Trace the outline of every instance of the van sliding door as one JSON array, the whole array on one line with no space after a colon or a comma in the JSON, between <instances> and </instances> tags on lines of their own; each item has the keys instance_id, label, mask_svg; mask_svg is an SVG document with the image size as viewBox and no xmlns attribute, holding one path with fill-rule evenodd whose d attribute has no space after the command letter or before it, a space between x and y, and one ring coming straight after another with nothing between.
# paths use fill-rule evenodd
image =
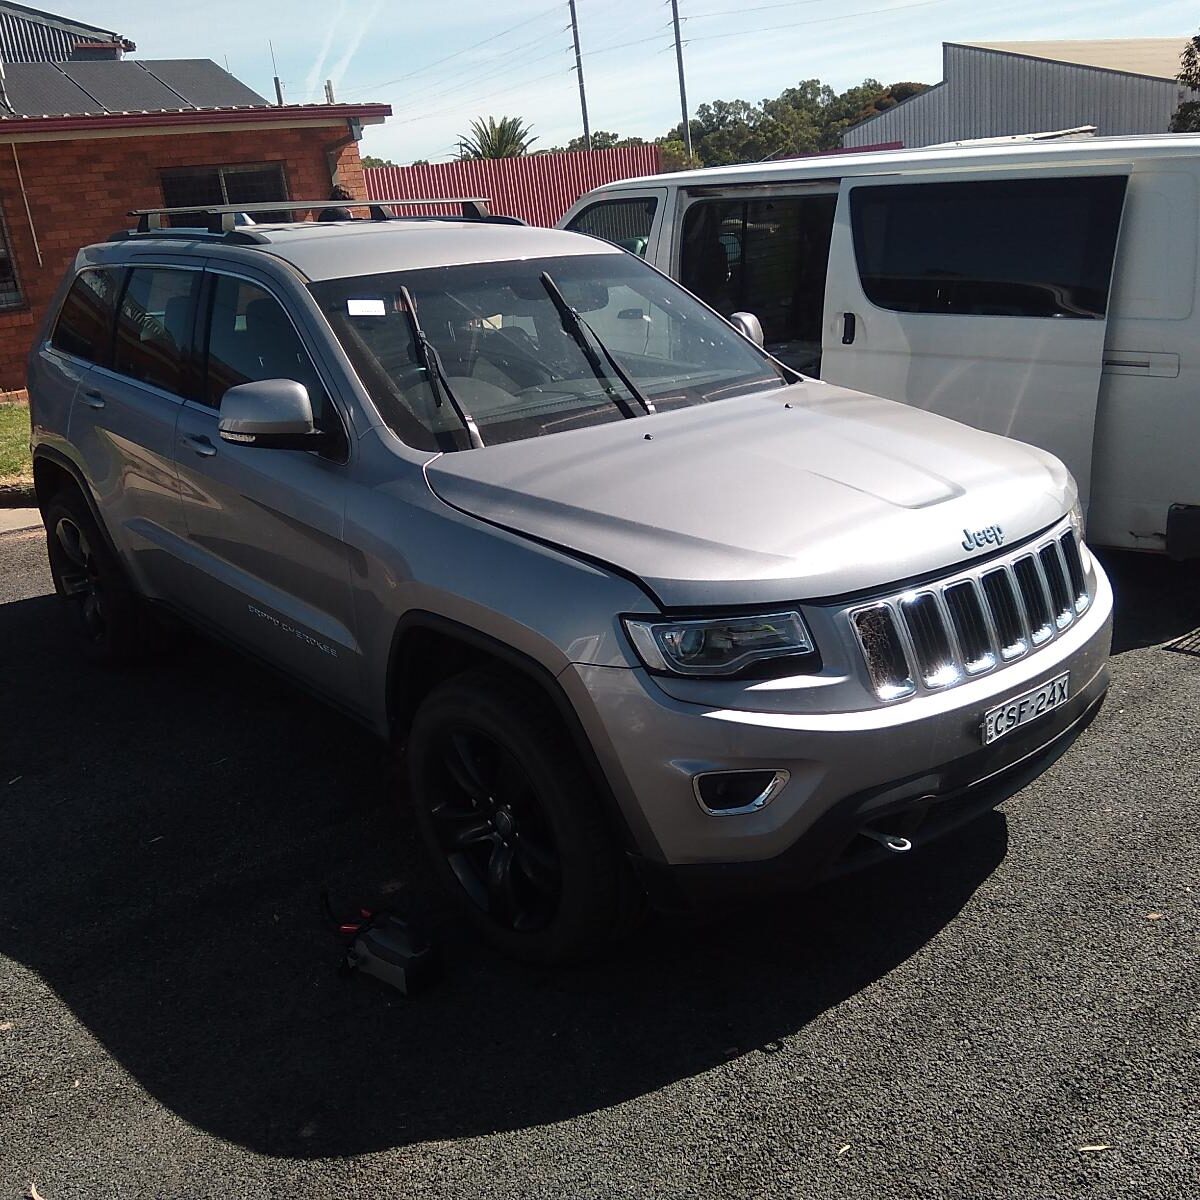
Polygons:
<instances>
[{"instance_id":1,"label":"van sliding door","mask_svg":"<svg viewBox=\"0 0 1200 1200\"><path fill-rule=\"evenodd\" d=\"M1066 462L1087 501L1111 276L1130 164L1109 164L1051 171L954 171L849 179L841 184L831 249L822 338L822 377L829 381L923 408L1045 448Z\"/></svg>"}]
</instances>

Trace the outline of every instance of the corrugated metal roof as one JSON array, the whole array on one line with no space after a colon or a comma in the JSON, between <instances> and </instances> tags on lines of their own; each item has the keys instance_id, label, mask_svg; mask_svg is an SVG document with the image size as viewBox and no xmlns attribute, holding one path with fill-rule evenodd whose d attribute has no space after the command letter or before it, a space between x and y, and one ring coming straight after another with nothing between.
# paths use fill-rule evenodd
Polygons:
<instances>
[{"instance_id":1,"label":"corrugated metal roof","mask_svg":"<svg viewBox=\"0 0 1200 1200\"><path fill-rule=\"evenodd\" d=\"M268 105L267 101L210 60L183 60L115 61L15 63L5 67L8 110L0 106L0 117L7 119L30 117L153 111L181 111L203 108L224 108Z\"/></svg>"},{"instance_id":2,"label":"corrugated metal roof","mask_svg":"<svg viewBox=\"0 0 1200 1200\"><path fill-rule=\"evenodd\" d=\"M974 48L1049 60L1165 79L1174 79L1180 70L1180 57L1189 39L1183 36L1170 38L973 42L957 43Z\"/></svg>"},{"instance_id":3,"label":"corrugated metal roof","mask_svg":"<svg viewBox=\"0 0 1200 1200\"><path fill-rule=\"evenodd\" d=\"M23 5L0 1L0 61L8 63L63 61L69 59L75 46L81 42L114 41L127 51L136 49L134 43L114 32Z\"/></svg>"}]
</instances>

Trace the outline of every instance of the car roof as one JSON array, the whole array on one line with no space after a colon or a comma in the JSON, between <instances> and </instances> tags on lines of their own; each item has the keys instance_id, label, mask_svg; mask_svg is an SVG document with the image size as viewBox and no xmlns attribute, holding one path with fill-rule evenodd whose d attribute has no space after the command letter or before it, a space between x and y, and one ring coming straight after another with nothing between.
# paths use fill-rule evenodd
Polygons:
<instances>
[{"instance_id":1,"label":"car roof","mask_svg":"<svg viewBox=\"0 0 1200 1200\"><path fill-rule=\"evenodd\" d=\"M397 218L385 221L298 222L241 227L234 238L199 235L192 242L167 229L157 238L153 232L132 235L120 245L141 249L157 245L169 245L171 253L193 253L216 259L225 245L267 254L285 261L310 280L352 277L393 270L409 270L533 258L624 253L619 247L596 238L554 229L472 220L416 219Z\"/></svg>"},{"instance_id":2,"label":"car roof","mask_svg":"<svg viewBox=\"0 0 1200 1200\"><path fill-rule=\"evenodd\" d=\"M979 166L1064 166L1086 163L1131 162L1138 159L1177 155L1196 156L1200 151L1200 136L1166 134L1113 137L1084 137L1043 142L1027 141L998 142L985 139L917 148L827 153L786 160L715 167L625 179L601 186L586 194L590 197L667 184L693 188L789 182L793 180L822 179Z\"/></svg>"}]
</instances>

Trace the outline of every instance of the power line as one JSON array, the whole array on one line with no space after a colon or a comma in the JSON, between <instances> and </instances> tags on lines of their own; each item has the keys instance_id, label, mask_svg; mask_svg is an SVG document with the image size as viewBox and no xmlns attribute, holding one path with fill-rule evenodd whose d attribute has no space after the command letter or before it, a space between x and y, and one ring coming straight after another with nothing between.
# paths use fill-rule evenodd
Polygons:
<instances>
[{"instance_id":1,"label":"power line","mask_svg":"<svg viewBox=\"0 0 1200 1200\"><path fill-rule=\"evenodd\" d=\"M822 3L826 0L787 0L787 3L776 3L746 7L735 9L714 10L697 13L688 13L680 18L684 21L730 15L741 15L745 13L780 9L785 8L789 9L815 3Z\"/></svg>"},{"instance_id":2,"label":"power line","mask_svg":"<svg viewBox=\"0 0 1200 1200\"><path fill-rule=\"evenodd\" d=\"M877 15L940 4L949 2L947 0L917 0L917 2L891 6L891 7L841 14L835 16L756 29L742 30L732 33L706 35L685 39L687 43L720 38L725 40L742 37L759 35L764 33L795 28L802 26L852 19L869 15Z\"/></svg>"},{"instance_id":3,"label":"power line","mask_svg":"<svg viewBox=\"0 0 1200 1200\"><path fill-rule=\"evenodd\" d=\"M482 40L452 53L440 59L417 68L399 77L380 83L348 90L347 94L380 89L392 86L454 59L499 39L534 22L561 10L561 4L557 4Z\"/></svg>"},{"instance_id":4,"label":"power line","mask_svg":"<svg viewBox=\"0 0 1200 1200\"><path fill-rule=\"evenodd\" d=\"M500 95L504 95L514 91L551 78L564 77L571 71L556 70L530 80L526 80L499 91L486 94L458 104L453 104L442 109L426 113L419 116L401 119L395 124L404 125L409 125L451 112L456 112Z\"/></svg>"}]
</instances>

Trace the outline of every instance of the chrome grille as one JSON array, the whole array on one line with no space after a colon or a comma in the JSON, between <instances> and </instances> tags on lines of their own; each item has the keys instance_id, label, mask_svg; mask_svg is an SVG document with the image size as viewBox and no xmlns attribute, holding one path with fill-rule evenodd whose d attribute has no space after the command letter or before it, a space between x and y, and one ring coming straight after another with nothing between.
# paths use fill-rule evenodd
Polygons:
<instances>
[{"instance_id":1,"label":"chrome grille","mask_svg":"<svg viewBox=\"0 0 1200 1200\"><path fill-rule=\"evenodd\" d=\"M1012 661L1052 641L1085 611L1091 599L1075 530L1068 526L999 560L921 587L856 608L850 615L876 693L882 700L900 700L922 689L939 690Z\"/></svg>"}]
</instances>

